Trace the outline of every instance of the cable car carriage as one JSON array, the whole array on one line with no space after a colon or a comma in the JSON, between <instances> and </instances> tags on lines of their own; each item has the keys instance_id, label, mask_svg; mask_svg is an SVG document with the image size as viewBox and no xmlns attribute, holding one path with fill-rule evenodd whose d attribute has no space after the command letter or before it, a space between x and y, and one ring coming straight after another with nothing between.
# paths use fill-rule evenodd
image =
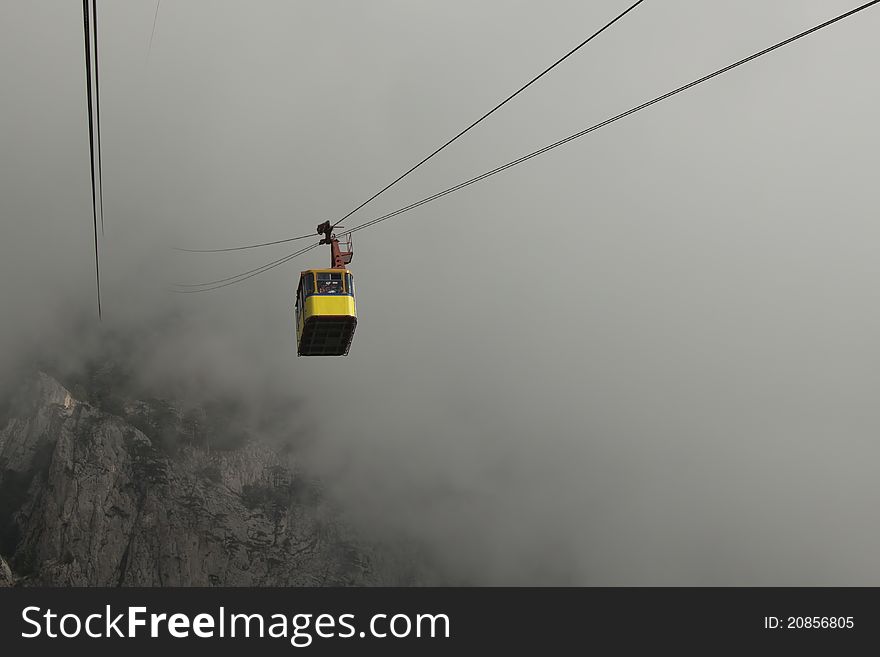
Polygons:
<instances>
[{"instance_id":1,"label":"cable car carriage","mask_svg":"<svg viewBox=\"0 0 880 657\"><path fill-rule=\"evenodd\" d=\"M318 226L318 234L325 235L319 244L329 244L331 248L331 267L324 269L312 269L301 272L295 304L298 356L336 356L348 354L357 322L352 272L345 267L352 260L351 237L347 236L345 250L341 250L338 238L332 234L332 228L328 221Z\"/></svg>"}]
</instances>

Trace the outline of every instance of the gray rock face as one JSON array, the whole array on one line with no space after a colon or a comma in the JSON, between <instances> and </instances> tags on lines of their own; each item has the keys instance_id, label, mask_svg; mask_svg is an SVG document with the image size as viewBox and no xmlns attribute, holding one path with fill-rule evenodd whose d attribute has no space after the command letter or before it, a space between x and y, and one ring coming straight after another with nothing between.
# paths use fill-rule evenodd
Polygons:
<instances>
[{"instance_id":1,"label":"gray rock face","mask_svg":"<svg viewBox=\"0 0 880 657\"><path fill-rule=\"evenodd\" d=\"M5 554L20 585L108 586L315 585L407 584L414 581L406 568L374 568L374 563L387 563L384 557L373 558L376 547L360 544L321 498L320 491L290 468L287 460L265 445L250 440L235 450L215 451L189 443L169 455L124 417L111 415L76 399L58 381L40 373L28 393L29 403L16 410L0 432L0 554ZM0 582L13 576L2 562ZM141 412L135 403L127 410Z\"/></svg>"},{"instance_id":2,"label":"gray rock face","mask_svg":"<svg viewBox=\"0 0 880 657\"><path fill-rule=\"evenodd\" d=\"M0 558L0 588L13 586L14 582L13 576L11 570L5 561L1 556Z\"/></svg>"}]
</instances>

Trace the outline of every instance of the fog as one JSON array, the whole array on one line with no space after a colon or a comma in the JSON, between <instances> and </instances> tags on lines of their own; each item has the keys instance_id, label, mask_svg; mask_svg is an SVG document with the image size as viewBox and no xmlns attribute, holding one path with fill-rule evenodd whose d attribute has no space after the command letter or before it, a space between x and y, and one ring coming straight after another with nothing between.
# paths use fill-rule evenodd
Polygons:
<instances>
[{"instance_id":1,"label":"fog","mask_svg":"<svg viewBox=\"0 0 880 657\"><path fill-rule=\"evenodd\" d=\"M871 9L768 56L479 184L354 235L359 325L348 358L297 358L291 307L300 269L326 265L326 247L237 285L202 294L173 295L170 284L220 279L282 257L298 243L229 254L182 254L171 247L218 248L301 235L348 212L622 10L628 2L268 1L164 0L149 47L156 2L99 3L102 132L106 231L101 244L105 329L159 336L140 345L146 377L221 387L256 407L266 394L298 400L291 422L310 435L300 454L362 531L421 542L453 580L484 584L687 585L880 585L878 347L878 167L880 91L875 83L880 9ZM98 336L80 4L58 1L4 2L0 28L0 368L27 353L81 338L82 323ZM591 125L855 6L838 0L648 1L503 109L347 221L349 227L405 205Z\"/></svg>"}]
</instances>

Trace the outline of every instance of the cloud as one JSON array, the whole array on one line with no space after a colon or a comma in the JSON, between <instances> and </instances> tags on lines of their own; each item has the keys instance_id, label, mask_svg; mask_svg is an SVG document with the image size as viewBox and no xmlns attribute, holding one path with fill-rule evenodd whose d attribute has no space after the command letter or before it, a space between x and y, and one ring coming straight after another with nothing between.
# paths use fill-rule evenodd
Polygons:
<instances>
[{"instance_id":1,"label":"cloud","mask_svg":"<svg viewBox=\"0 0 880 657\"><path fill-rule=\"evenodd\" d=\"M154 7L106 7L103 28L102 106L107 234L103 242L106 326L133 336L145 378L158 386L209 386L235 395L259 418L269 397L298 400L294 420L310 428L301 454L362 528L421 541L453 576L481 583L678 584L867 584L875 576L880 535L871 521L878 487L868 465L876 461L875 367L876 196L871 179L880 139L872 120L880 98L869 84L878 16L867 14L509 172L354 236L360 322L348 359L297 359L291 311L299 268L324 264L318 250L284 268L217 292L174 297L167 284L221 278L283 256L285 247L235 255L172 254L170 246L213 248L302 234L324 219L340 217L471 121L621 8L612 3L482 3L462 22L456 5L390 2L362 5L265 2L243 16L235 3L197 2L163 9L149 61L145 57ZM4 88L14 89L1 118L0 366L27 351L99 334L95 318L82 76L75 7L46 14L41 2L18 7L0 38L0 54L21 64L2 71ZM645 5L594 45L358 215L358 222L387 212L560 138L827 18L847 4L791 2Z\"/></svg>"}]
</instances>

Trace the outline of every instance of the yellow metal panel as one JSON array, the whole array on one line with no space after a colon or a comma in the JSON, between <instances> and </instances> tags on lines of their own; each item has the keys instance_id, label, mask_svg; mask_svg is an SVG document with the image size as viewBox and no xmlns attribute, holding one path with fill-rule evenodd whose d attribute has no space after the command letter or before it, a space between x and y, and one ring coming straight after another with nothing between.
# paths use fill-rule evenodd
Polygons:
<instances>
[{"instance_id":1,"label":"yellow metal panel","mask_svg":"<svg viewBox=\"0 0 880 657\"><path fill-rule=\"evenodd\" d=\"M305 299L305 306L304 319L307 320L311 317L318 315L347 316L356 316L356 310L354 298L348 295L313 295Z\"/></svg>"},{"instance_id":2,"label":"yellow metal panel","mask_svg":"<svg viewBox=\"0 0 880 657\"><path fill-rule=\"evenodd\" d=\"M356 317L356 306L354 297L347 295L313 295L306 298L304 310L300 314L296 329L297 340L299 344L304 328L305 322L312 317L319 316L347 316Z\"/></svg>"}]
</instances>

